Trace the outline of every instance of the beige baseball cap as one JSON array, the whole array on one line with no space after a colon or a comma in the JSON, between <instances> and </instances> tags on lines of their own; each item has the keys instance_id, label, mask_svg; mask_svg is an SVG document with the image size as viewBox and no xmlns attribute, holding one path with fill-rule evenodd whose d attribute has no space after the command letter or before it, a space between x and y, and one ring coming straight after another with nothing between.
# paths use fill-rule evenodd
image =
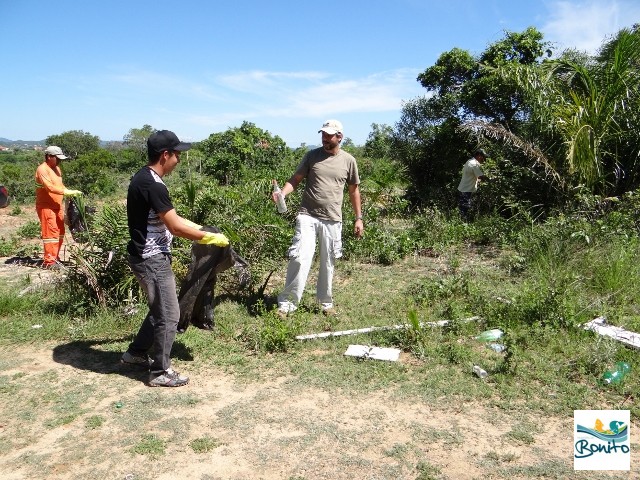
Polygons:
<instances>
[{"instance_id":1,"label":"beige baseball cap","mask_svg":"<svg viewBox=\"0 0 640 480\"><path fill-rule=\"evenodd\" d=\"M45 150L45 154L55 156L60 159L66 159L68 158L63 152L61 148L57 146L48 146Z\"/></svg>"},{"instance_id":2,"label":"beige baseball cap","mask_svg":"<svg viewBox=\"0 0 640 480\"><path fill-rule=\"evenodd\" d=\"M330 135L333 135L337 133L343 133L343 126L341 122L337 120L328 120L324 122L321 128L317 133L324 132Z\"/></svg>"}]
</instances>

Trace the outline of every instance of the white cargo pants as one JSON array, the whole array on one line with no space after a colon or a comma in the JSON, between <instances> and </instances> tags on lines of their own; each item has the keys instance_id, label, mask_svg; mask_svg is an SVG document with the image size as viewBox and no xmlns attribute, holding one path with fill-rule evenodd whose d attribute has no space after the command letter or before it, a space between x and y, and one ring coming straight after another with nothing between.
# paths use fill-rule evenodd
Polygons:
<instances>
[{"instance_id":1,"label":"white cargo pants","mask_svg":"<svg viewBox=\"0 0 640 480\"><path fill-rule=\"evenodd\" d=\"M302 214L298 214L296 221L295 235L288 253L289 259L284 290L278 296L278 308L284 312L291 312L295 311L302 297L315 252L317 238L319 248L319 270L316 288L316 297L322 308L325 309L333 307L332 288L332 283L334 271L334 260L342 256L342 222L321 220Z\"/></svg>"}]
</instances>

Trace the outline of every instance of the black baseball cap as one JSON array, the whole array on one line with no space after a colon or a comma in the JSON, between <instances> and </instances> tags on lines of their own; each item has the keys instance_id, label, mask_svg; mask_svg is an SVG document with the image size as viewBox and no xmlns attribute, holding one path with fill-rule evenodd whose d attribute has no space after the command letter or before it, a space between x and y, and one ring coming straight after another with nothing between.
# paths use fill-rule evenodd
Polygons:
<instances>
[{"instance_id":1,"label":"black baseball cap","mask_svg":"<svg viewBox=\"0 0 640 480\"><path fill-rule=\"evenodd\" d=\"M152 134L147 141L148 150L158 153L165 151L185 151L191 149L191 143L181 142L174 132L167 130L161 130Z\"/></svg>"}]
</instances>

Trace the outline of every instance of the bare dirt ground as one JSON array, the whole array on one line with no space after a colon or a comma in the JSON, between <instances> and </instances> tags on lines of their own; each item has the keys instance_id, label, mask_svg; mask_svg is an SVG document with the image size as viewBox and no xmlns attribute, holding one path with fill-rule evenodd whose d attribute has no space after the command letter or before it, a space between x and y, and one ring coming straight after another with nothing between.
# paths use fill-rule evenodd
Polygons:
<instances>
[{"instance_id":1,"label":"bare dirt ground","mask_svg":"<svg viewBox=\"0 0 640 480\"><path fill-rule=\"evenodd\" d=\"M305 385L293 376L267 371L259 381L249 381L229 374L214 364L187 371L192 377L189 386L175 389L148 388L142 383L145 373L118 366L119 354L88 341L65 344L0 346L0 478L7 480L40 479L167 479L418 479L450 479L613 478L612 473L573 474L573 418L533 418L485 405L419 401L398 397L397 392L381 391L367 395L350 392L328 392ZM19 282L26 274L47 282L46 272L35 272L33 268L7 265L0 259L0 282ZM515 421L540 425L531 442L517 442L509 434ZM615 478L640 478L638 456L634 451L631 474L618 474ZM160 443L165 451L154 456L153 449ZM65 404L74 416L65 418ZM196 447L204 438L207 448Z\"/></svg>"},{"instance_id":2,"label":"bare dirt ground","mask_svg":"<svg viewBox=\"0 0 640 480\"><path fill-rule=\"evenodd\" d=\"M440 469L440 475L422 478L470 479L505 478L497 473L497 467L541 468L545 465L572 465L572 419L544 418L545 429L535 436L534 444L516 445L506 436L514 421L507 412L468 405L449 409L446 404L434 405L404 401L385 391L369 396L338 395L298 385L295 378L273 376L258 383L242 383L213 366L193 374L190 385L177 389L149 389L139 380L144 374L119 369L116 354L104 353L103 357L84 356L82 350L52 344L50 348L23 347L0 353L1 376L20 379L21 386L47 381L82 396L81 391L91 392L82 402L83 415L64 425L50 426L62 407L44 403L31 419L14 419L12 415L1 415L0 434L6 446L0 455L0 470L4 479L54 478L59 479L101 478L124 479L354 479L420 479L419 463ZM141 440L135 429L144 424L166 442L166 453L154 459L131 450ZM193 440L206 437L214 440L215 448L207 453L197 453L189 446ZM89 428L91 417L103 419L99 428ZM514 475L510 478L543 478L543 471L540 475ZM18 406L2 403L0 411Z\"/></svg>"}]
</instances>

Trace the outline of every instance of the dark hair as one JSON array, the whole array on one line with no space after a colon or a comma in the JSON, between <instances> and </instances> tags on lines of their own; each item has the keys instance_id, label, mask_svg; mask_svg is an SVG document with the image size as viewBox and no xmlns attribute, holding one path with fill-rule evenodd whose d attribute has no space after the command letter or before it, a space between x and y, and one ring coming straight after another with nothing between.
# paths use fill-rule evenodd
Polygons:
<instances>
[{"instance_id":1,"label":"dark hair","mask_svg":"<svg viewBox=\"0 0 640 480\"><path fill-rule=\"evenodd\" d=\"M478 149L474 151L473 155L474 157L478 155L480 155L486 158L487 158L487 154L484 149Z\"/></svg>"},{"instance_id":2,"label":"dark hair","mask_svg":"<svg viewBox=\"0 0 640 480\"><path fill-rule=\"evenodd\" d=\"M164 151L157 152L151 148L148 148L148 164L152 165L158 163L163 152Z\"/></svg>"}]
</instances>

